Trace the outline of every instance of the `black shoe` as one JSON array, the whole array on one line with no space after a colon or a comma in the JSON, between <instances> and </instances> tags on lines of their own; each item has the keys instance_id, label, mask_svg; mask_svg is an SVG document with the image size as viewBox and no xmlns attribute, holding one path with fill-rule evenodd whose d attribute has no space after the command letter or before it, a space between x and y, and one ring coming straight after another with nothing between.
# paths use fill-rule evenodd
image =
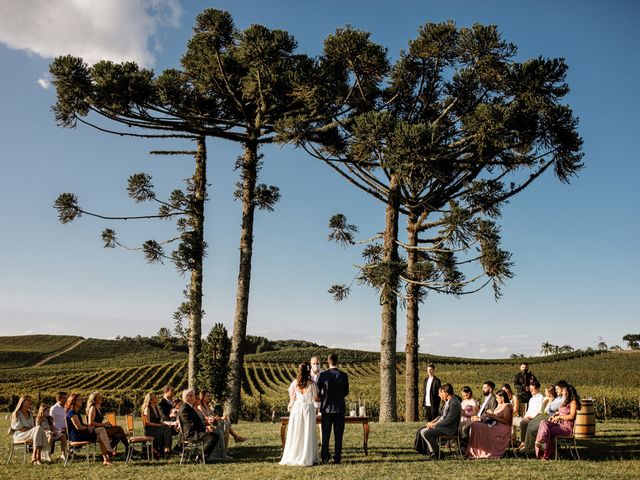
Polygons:
<instances>
[{"instance_id":1,"label":"black shoe","mask_svg":"<svg viewBox=\"0 0 640 480\"><path fill-rule=\"evenodd\" d=\"M329 460L327 459L322 459L321 462L324 466L325 465L329 464Z\"/></svg>"}]
</instances>

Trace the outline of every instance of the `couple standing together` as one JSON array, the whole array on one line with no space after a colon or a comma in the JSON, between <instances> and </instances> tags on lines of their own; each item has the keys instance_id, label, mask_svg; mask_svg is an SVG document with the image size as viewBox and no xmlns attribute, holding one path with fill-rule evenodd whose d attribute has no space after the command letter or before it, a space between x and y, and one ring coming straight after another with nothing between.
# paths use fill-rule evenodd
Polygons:
<instances>
[{"instance_id":1,"label":"couple standing together","mask_svg":"<svg viewBox=\"0 0 640 480\"><path fill-rule=\"evenodd\" d=\"M335 446L334 451L334 464L341 463L342 441L345 424L345 398L349 392L348 375L338 369L338 360L336 354L330 353L327 359L329 369L325 371L319 371L319 362L315 356L312 360L315 368L313 373L310 364L306 363L299 364L297 379L292 383L289 389L290 398L289 407L290 412L285 445L280 465L288 465L309 466L319 463L317 444L316 425L316 405L320 404L322 441L321 458L323 463L328 463L330 457L329 444L332 427L334 431Z\"/></svg>"}]
</instances>

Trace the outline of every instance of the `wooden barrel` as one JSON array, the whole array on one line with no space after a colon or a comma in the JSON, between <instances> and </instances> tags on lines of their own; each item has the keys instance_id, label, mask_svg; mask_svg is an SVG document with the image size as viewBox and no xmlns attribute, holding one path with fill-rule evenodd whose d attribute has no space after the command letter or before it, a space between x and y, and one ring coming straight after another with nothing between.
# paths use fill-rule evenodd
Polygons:
<instances>
[{"instance_id":1,"label":"wooden barrel","mask_svg":"<svg viewBox=\"0 0 640 480\"><path fill-rule=\"evenodd\" d=\"M594 403L592 399L583 399L581 402L581 409L578 410L574 426L574 434L576 438L589 438L595 436L596 427Z\"/></svg>"}]
</instances>

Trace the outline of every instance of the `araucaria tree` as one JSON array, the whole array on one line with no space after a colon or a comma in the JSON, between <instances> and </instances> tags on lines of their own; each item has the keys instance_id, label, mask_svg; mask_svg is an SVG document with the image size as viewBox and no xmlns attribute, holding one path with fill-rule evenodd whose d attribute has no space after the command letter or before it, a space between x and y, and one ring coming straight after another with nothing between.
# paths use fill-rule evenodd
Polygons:
<instances>
[{"instance_id":1,"label":"araucaria tree","mask_svg":"<svg viewBox=\"0 0 640 480\"><path fill-rule=\"evenodd\" d=\"M185 291L186 301L181 304L174 315L178 319L189 317L188 338L187 342L189 347L188 378L190 387L195 386L201 343L202 296L203 280L203 262L206 252L206 244L204 240L204 205L206 198L206 147L204 138L200 137L197 141L197 150L193 152L161 152L167 154L194 154L196 159L194 175L188 179L185 190L175 189L168 200L160 200L155 193L151 175L144 173L135 174L129 177L127 189L129 196L138 203L150 201L159 204L158 214L152 215L130 216L107 216L88 211L79 206L77 196L72 193L63 193L54 202L61 223L66 224L83 215L95 217L105 220L129 220L178 218L175 225L180 235L162 242L152 239L137 247L126 246L118 240L115 229L107 228L101 233L105 248L121 247L130 250L141 250L149 263L163 263L165 258L173 262L180 275L190 273L190 282ZM168 255L166 251L166 245L177 243L176 248Z\"/></svg>"},{"instance_id":2,"label":"araucaria tree","mask_svg":"<svg viewBox=\"0 0 640 480\"><path fill-rule=\"evenodd\" d=\"M229 395L225 410L233 420L237 419L240 407L241 380L244 362L244 346L247 326L253 245L254 208L271 210L280 197L279 188L256 184L262 160L259 151L261 145L272 143L276 140L275 125L306 107L297 86L302 82L308 82L313 63L308 57L294 53L297 46L292 36L281 30L271 30L259 25L253 25L243 31L236 30L228 13L209 9L196 18L195 33L182 60L185 75L191 80L197 91L216 99L225 125L234 136L233 140L242 144L243 154L236 162L242 176L235 195L242 201L242 214L239 269L229 375Z\"/></svg>"},{"instance_id":3,"label":"araucaria tree","mask_svg":"<svg viewBox=\"0 0 640 480\"><path fill-rule=\"evenodd\" d=\"M107 119L139 130L134 136L180 136L177 132L185 132L188 137L213 137L240 143L243 153L236 163L241 178L236 195L242 202L242 221L238 283L230 365L228 413L236 421L240 406L240 385L243 366L243 345L246 335L253 240L254 209L272 210L280 197L279 188L257 183L261 163L260 146L274 142L276 123L304 107L297 84L308 80L313 62L305 56L295 53L296 41L283 30L270 30L260 25L253 25L243 31L237 30L228 12L210 9L197 16L193 35L181 60L182 69L168 69L156 77L150 70L142 69L134 63L115 64L111 62L101 62L89 68L79 58L67 57L56 58L51 69L58 92L58 102L55 108L57 121L65 127L74 127L76 122L89 123L86 116L93 112ZM192 320L190 335L198 338L196 346L199 354L200 329ZM201 317L201 312L190 305L190 317ZM129 131L115 131L91 124L105 131L130 135ZM190 369L189 384L194 385L195 374ZM150 135L148 130L161 130L162 134Z\"/></svg>"},{"instance_id":4,"label":"araucaria tree","mask_svg":"<svg viewBox=\"0 0 640 480\"><path fill-rule=\"evenodd\" d=\"M369 34L350 30L340 31L325 42L324 64L339 53L340 62L333 62L334 78L376 79L382 91L359 89L358 80L347 95L360 97L360 111L342 107L302 120L288 132L315 157L322 159L349 181L386 205L384 233L379 236L380 241L364 248L365 265L361 266L359 279L379 289L382 308L380 421L396 420L395 376L396 362L397 298L401 298L407 304L407 337L406 420L417 419L418 331L418 306L429 290L457 295L474 292L490 283L498 297L503 281L512 275L510 254L500 249L499 228L495 222L505 202L528 186L551 167L564 183L582 167L582 142L576 130L577 122L569 107L560 102L569 91L565 80L567 67L563 60L538 58L520 62L515 61L516 47L502 40L495 26L457 27L451 22L421 26L418 36L387 73L381 68L368 75L362 66L371 46L364 48ZM342 217L333 217L333 236L352 244L355 229ZM401 213L407 216L407 244L398 240L398 223ZM343 102L344 89L333 88L333 105ZM331 292L343 298L349 287L335 286ZM407 251L407 260L398 255L398 245Z\"/></svg>"}]
</instances>

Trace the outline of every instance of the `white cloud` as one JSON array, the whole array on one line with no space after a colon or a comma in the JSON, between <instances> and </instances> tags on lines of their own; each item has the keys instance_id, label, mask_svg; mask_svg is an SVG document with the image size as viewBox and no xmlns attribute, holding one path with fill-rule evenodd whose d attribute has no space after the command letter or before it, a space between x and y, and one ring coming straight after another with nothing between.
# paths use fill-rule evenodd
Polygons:
<instances>
[{"instance_id":1,"label":"white cloud","mask_svg":"<svg viewBox=\"0 0 640 480\"><path fill-rule=\"evenodd\" d=\"M47 75L43 75L42 77L38 78L37 83L44 89L48 89L51 85L51 80L49 76Z\"/></svg>"},{"instance_id":2,"label":"white cloud","mask_svg":"<svg viewBox=\"0 0 640 480\"><path fill-rule=\"evenodd\" d=\"M155 63L154 50L158 50L157 35L162 26L177 26L181 13L178 0L110 0L106 1L84 0L3 0L0 4L0 42L14 49L24 50L29 54L35 54L45 58L52 58L59 55L69 54L82 57L89 64L105 59L117 61L133 60L147 67Z\"/></svg>"}]
</instances>

